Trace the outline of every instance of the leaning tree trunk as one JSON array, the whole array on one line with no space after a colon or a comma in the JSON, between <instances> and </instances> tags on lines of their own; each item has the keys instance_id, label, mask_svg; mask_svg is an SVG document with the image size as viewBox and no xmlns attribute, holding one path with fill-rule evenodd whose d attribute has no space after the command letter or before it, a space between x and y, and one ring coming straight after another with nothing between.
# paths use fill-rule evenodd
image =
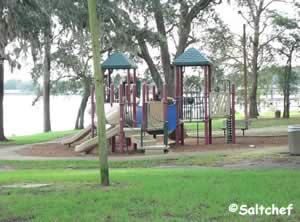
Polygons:
<instances>
[{"instance_id":1,"label":"leaning tree trunk","mask_svg":"<svg viewBox=\"0 0 300 222\"><path fill-rule=\"evenodd\" d=\"M7 140L4 134L4 121L3 114L4 116L3 109L4 92L4 66L3 61L0 61L0 141L5 141Z\"/></svg>"},{"instance_id":2,"label":"leaning tree trunk","mask_svg":"<svg viewBox=\"0 0 300 222\"><path fill-rule=\"evenodd\" d=\"M44 70L43 75L43 101L44 127L44 132L48 132L51 131L51 127L50 110L50 89L51 85L50 80L51 58L51 32L49 29L49 32L45 32L44 37L45 37L44 56L44 62L43 66Z\"/></svg>"},{"instance_id":3,"label":"leaning tree trunk","mask_svg":"<svg viewBox=\"0 0 300 222\"><path fill-rule=\"evenodd\" d=\"M155 83L159 91L162 92L163 86L163 81L158 70L157 69L152 59L146 43L142 35L140 35L137 37L141 53L141 57L144 59L148 66L151 76Z\"/></svg>"},{"instance_id":4,"label":"leaning tree trunk","mask_svg":"<svg viewBox=\"0 0 300 222\"><path fill-rule=\"evenodd\" d=\"M79 108L77 116L75 125L75 129L83 129L84 127L84 114L87 106L88 100L90 96L90 86L91 82L89 78L84 78L82 79L83 93L81 103Z\"/></svg>"},{"instance_id":5,"label":"leaning tree trunk","mask_svg":"<svg viewBox=\"0 0 300 222\"><path fill-rule=\"evenodd\" d=\"M175 86L174 79L174 75L173 70L171 66L171 61L168 43L168 40L165 25L164 18L162 10L162 7L159 0L154 0L156 1L153 1L154 10L154 14L156 25L158 32L160 35L160 39L159 43L160 47L160 51L162 66L165 78L165 83L166 81L168 94L170 96L174 96L174 84Z\"/></svg>"}]
</instances>

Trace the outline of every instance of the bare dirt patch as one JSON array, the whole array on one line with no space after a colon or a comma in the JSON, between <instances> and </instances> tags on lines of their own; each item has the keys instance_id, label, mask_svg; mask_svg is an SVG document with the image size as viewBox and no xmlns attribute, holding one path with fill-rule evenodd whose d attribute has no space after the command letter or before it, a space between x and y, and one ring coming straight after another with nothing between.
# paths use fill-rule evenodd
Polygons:
<instances>
[{"instance_id":1,"label":"bare dirt patch","mask_svg":"<svg viewBox=\"0 0 300 222\"><path fill-rule=\"evenodd\" d=\"M237 137L237 144L226 144L225 138L213 138L213 144L206 146L203 139L199 139L199 144L197 144L197 140L194 138L185 138L185 145L175 146L175 144L171 144L170 150L174 152L181 152L202 151L225 150L251 148L250 145L254 145L257 149L287 145L288 143L287 136L267 137ZM59 143L47 143L43 144L36 144L26 148L18 150L17 153L26 156L49 157L76 157L83 156L83 154L75 152L73 147L69 147ZM130 151L125 154L119 153L110 153L111 156L124 156L128 155L132 156L141 155L141 153L137 153L131 150L133 148L129 148ZM91 153L87 154L89 156L95 156L98 154L95 148Z\"/></svg>"},{"instance_id":2,"label":"bare dirt patch","mask_svg":"<svg viewBox=\"0 0 300 222\"><path fill-rule=\"evenodd\" d=\"M73 157L92 156L97 156L97 150L96 148L87 154L83 153L79 153L74 151L74 147L69 147L60 143L46 143L42 144L35 144L30 147L28 147L18 150L17 153L23 156L42 157ZM141 153L132 151L132 147L128 152L126 150L126 154L122 153L118 151L114 153L110 153L111 156L123 156L128 155L133 156L141 155Z\"/></svg>"},{"instance_id":3,"label":"bare dirt patch","mask_svg":"<svg viewBox=\"0 0 300 222\"><path fill-rule=\"evenodd\" d=\"M171 145L172 151L178 152L193 151L201 151L224 150L232 149L255 148L265 148L279 146L287 145L288 144L288 140L287 136L267 137L256 137L247 136L243 137L237 137L236 142L236 144L227 144L224 137L213 138L212 144L208 145L204 145L204 139L199 139L199 144L197 144L197 139L193 138L187 138L185 139L185 143L184 145L176 146L173 144Z\"/></svg>"},{"instance_id":4,"label":"bare dirt patch","mask_svg":"<svg viewBox=\"0 0 300 222\"><path fill-rule=\"evenodd\" d=\"M82 156L82 154L78 153L77 154L71 146L69 149L69 147L59 143L45 143L43 144L36 144L26 148L16 151L19 154L26 156L30 156L49 157L71 157Z\"/></svg>"}]
</instances>

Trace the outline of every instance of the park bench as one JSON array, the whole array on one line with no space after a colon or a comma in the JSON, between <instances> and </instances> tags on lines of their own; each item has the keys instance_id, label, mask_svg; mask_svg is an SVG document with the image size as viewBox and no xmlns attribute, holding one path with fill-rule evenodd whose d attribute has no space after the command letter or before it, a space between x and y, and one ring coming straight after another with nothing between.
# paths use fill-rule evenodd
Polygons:
<instances>
[{"instance_id":1,"label":"park bench","mask_svg":"<svg viewBox=\"0 0 300 222\"><path fill-rule=\"evenodd\" d=\"M245 136L245 130L248 130L250 125L251 125L251 121L249 120L236 120L235 123L235 128L238 129L242 130L243 136ZM227 127L226 124L226 120L223 121L223 125L222 129L224 132L224 136L226 135L226 131Z\"/></svg>"}]
</instances>

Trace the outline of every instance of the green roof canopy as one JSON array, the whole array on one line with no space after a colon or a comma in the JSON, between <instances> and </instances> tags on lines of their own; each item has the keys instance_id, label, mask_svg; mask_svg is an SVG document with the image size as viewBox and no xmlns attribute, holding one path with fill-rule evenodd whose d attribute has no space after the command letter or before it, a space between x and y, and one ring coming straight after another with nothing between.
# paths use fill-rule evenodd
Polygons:
<instances>
[{"instance_id":1,"label":"green roof canopy","mask_svg":"<svg viewBox=\"0 0 300 222\"><path fill-rule=\"evenodd\" d=\"M101 66L104 69L136 69L137 67L126 55L120 52L115 52L104 61Z\"/></svg>"},{"instance_id":2,"label":"green roof canopy","mask_svg":"<svg viewBox=\"0 0 300 222\"><path fill-rule=\"evenodd\" d=\"M174 65L179 66L201 66L210 65L211 63L211 61L207 58L205 54L202 53L198 50L194 48L190 48L176 58L173 62Z\"/></svg>"}]
</instances>

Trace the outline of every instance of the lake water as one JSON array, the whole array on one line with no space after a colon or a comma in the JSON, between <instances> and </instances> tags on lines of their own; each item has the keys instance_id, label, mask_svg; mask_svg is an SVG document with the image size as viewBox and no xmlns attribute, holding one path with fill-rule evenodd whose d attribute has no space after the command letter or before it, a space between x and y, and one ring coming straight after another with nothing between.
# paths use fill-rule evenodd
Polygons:
<instances>
[{"instance_id":1,"label":"lake water","mask_svg":"<svg viewBox=\"0 0 300 222\"><path fill-rule=\"evenodd\" d=\"M43 112L42 99L34 105L36 106L32 106L32 101L36 98L32 95L25 95L5 94L4 101L4 127L6 136L17 135L26 135L30 134L39 133L43 131ZM68 130L75 128L74 127L77 113L81 100L81 96L51 96L51 122L53 131ZM90 115L86 111L85 120L85 125L90 124Z\"/></svg>"}]
</instances>

